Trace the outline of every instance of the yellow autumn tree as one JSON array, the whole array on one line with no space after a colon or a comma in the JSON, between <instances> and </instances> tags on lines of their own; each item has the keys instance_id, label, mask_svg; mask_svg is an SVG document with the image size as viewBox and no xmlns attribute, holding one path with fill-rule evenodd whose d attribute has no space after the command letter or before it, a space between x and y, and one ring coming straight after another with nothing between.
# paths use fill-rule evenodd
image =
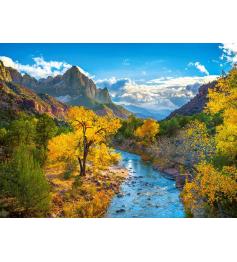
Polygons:
<instances>
[{"instance_id":1,"label":"yellow autumn tree","mask_svg":"<svg viewBox=\"0 0 237 262\"><path fill-rule=\"evenodd\" d=\"M237 201L237 185L236 181L237 177L237 173L235 168L226 166L220 171L216 170L211 164L202 162L196 166L197 172L196 176L192 182L187 182L184 187L182 194L182 198L184 202L186 209L193 211L201 207L205 207L207 203L211 208L218 208L222 207L222 211L228 204L231 208L236 205Z\"/></svg>"},{"instance_id":2,"label":"yellow autumn tree","mask_svg":"<svg viewBox=\"0 0 237 262\"><path fill-rule=\"evenodd\" d=\"M77 160L80 168L80 176L85 176L87 165L89 162L91 166L104 167L108 166L112 162L118 159L118 155L112 149L108 147L108 141L111 136L116 133L120 126L120 120L109 116L97 116L94 112L83 107L73 107L68 110L67 117L68 122L72 125L73 131L68 133L57 136L50 140L48 146L49 154L48 152L49 160L54 161L66 161Z\"/></svg>"},{"instance_id":3,"label":"yellow autumn tree","mask_svg":"<svg viewBox=\"0 0 237 262\"><path fill-rule=\"evenodd\" d=\"M212 136L209 135L207 129L206 124L197 120L193 120L195 121L191 121L179 134L179 137L177 137L179 141L176 151L177 151L177 154L183 158L183 161L186 166L193 166L198 163L205 160L208 160L214 155L215 151L215 141Z\"/></svg>"},{"instance_id":4,"label":"yellow autumn tree","mask_svg":"<svg viewBox=\"0 0 237 262\"><path fill-rule=\"evenodd\" d=\"M237 201L237 132L237 68L233 68L226 76L219 78L214 89L210 89L208 97L209 101L206 107L206 112L212 115L219 114L223 117L223 123L216 127L216 133L214 137L216 145L216 153L220 156L225 156L228 160L228 165L218 163L217 167L212 164L205 161L200 163L196 167L197 171L193 181L185 185L182 195L186 207L191 210L201 204L205 206L207 205L213 209L224 214L224 216L231 214L233 216L237 216L237 211L236 207Z\"/></svg>"},{"instance_id":5,"label":"yellow autumn tree","mask_svg":"<svg viewBox=\"0 0 237 262\"><path fill-rule=\"evenodd\" d=\"M226 77L223 77L219 79L216 86L213 90L209 89L209 96L208 94L209 101L207 105L206 111L211 114L222 113L223 117L223 124L217 127L216 132L217 130L216 138L217 148L218 152L227 156L231 159L236 161L237 157L237 68L233 68Z\"/></svg>"},{"instance_id":6,"label":"yellow autumn tree","mask_svg":"<svg viewBox=\"0 0 237 262\"><path fill-rule=\"evenodd\" d=\"M154 141L155 136L158 134L159 130L159 123L156 121L152 119L146 119L141 126L136 129L134 133L137 138L145 140L143 141L150 144Z\"/></svg>"}]
</instances>

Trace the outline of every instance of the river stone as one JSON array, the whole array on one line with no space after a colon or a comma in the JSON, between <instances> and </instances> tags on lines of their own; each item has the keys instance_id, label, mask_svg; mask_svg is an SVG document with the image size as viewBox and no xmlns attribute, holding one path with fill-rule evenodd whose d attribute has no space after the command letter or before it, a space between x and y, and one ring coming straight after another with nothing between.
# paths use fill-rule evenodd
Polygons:
<instances>
[{"instance_id":1,"label":"river stone","mask_svg":"<svg viewBox=\"0 0 237 262\"><path fill-rule=\"evenodd\" d=\"M115 213L120 213L125 212L125 209L120 209L115 211L117 212Z\"/></svg>"}]
</instances>

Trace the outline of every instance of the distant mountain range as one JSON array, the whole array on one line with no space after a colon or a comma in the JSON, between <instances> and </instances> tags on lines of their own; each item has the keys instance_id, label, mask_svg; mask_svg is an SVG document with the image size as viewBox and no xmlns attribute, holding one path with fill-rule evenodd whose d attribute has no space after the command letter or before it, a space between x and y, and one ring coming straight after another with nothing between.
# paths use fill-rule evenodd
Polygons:
<instances>
[{"instance_id":1,"label":"distant mountain range","mask_svg":"<svg viewBox=\"0 0 237 262\"><path fill-rule=\"evenodd\" d=\"M137 117L144 118L152 118L157 120L161 120L165 118L170 112L170 110L164 110L166 109L160 110L156 110L156 111L149 109L149 110L138 106L132 105L121 105L125 108L131 112L133 112Z\"/></svg>"},{"instance_id":2,"label":"distant mountain range","mask_svg":"<svg viewBox=\"0 0 237 262\"><path fill-rule=\"evenodd\" d=\"M215 87L216 81L200 86L198 94L188 102L170 114L170 110L150 110L134 105L117 105L112 102L109 92L107 88L97 88L93 80L82 73L78 67L74 66L67 70L63 75L59 75L55 77L49 77L45 79L36 79L27 74L22 75L15 69L6 66L0 60L0 110L25 111L31 113L47 113L59 119L63 119L66 111L69 106L74 105L84 106L93 110L100 115L104 115L109 113L121 118L127 118L133 112L137 117L146 118L150 117L158 120L162 120L168 115L167 119L177 115L192 115L201 112L207 102L208 89Z\"/></svg>"},{"instance_id":3,"label":"distant mountain range","mask_svg":"<svg viewBox=\"0 0 237 262\"><path fill-rule=\"evenodd\" d=\"M84 106L93 110L100 115L104 115L110 113L121 118L127 118L131 113L122 107L113 103L108 92L107 88L101 89L97 88L92 79L91 79L81 72L78 67L74 66L67 70L63 75L59 75L55 77L49 77L45 79L36 79L27 74L22 75L15 69L9 67L5 67L0 60L0 76L1 92L4 98L0 103L1 108L5 107L10 107L10 101L15 102L13 103L20 111L20 108L32 111L39 111L39 113L46 112L57 117L59 116L56 111L64 112L68 106L73 105Z\"/></svg>"},{"instance_id":4,"label":"distant mountain range","mask_svg":"<svg viewBox=\"0 0 237 262\"><path fill-rule=\"evenodd\" d=\"M141 118L152 118L158 120L169 119L173 117L173 116L180 115L187 116L197 114L202 112L208 101L208 90L214 88L216 84L216 80L211 82L206 84L201 85L201 87L198 83L199 87L199 89L196 85L195 88L198 88L198 93L189 101L188 102L186 98L181 97L179 101L177 101L177 98L173 98L175 101L175 104L179 104L180 106L179 108L171 112L171 110L169 109L158 109L160 108L147 109L140 106L132 105L123 105L126 109L132 112L137 116ZM172 98L170 98L171 102Z\"/></svg>"}]
</instances>

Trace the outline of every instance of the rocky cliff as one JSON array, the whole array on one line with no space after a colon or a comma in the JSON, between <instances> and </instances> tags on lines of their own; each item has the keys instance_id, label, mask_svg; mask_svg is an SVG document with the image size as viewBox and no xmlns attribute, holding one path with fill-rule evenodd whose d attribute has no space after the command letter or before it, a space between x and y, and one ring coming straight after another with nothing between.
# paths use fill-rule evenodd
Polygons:
<instances>
[{"instance_id":1,"label":"rocky cliff","mask_svg":"<svg viewBox=\"0 0 237 262\"><path fill-rule=\"evenodd\" d=\"M89 107L93 106L97 103L103 103L107 104L112 103L109 93L107 89L98 89L92 79L91 79L82 73L81 72L78 67L74 66L69 69L62 75L59 75L55 77L49 77L45 79L41 79L37 80L34 78L26 74L22 76L14 69L8 68L13 81L14 82L34 90L34 91L38 93L46 93L52 96L57 97L60 99L67 97L68 103L76 104L76 101L86 99Z\"/></svg>"},{"instance_id":2,"label":"rocky cliff","mask_svg":"<svg viewBox=\"0 0 237 262\"><path fill-rule=\"evenodd\" d=\"M0 102L0 109L14 108L14 110L24 110L34 113L41 113L46 112L53 116L60 118L64 116L66 108L71 105L84 106L93 110L100 115L111 114L121 118L125 118L131 113L120 106L116 105L112 102L107 88L101 89L97 88L93 80L88 77L81 72L78 67L74 66L67 70L63 75L59 75L55 77L48 77L44 79L36 79L27 74L22 75L15 69L3 65L2 61L0 61L0 82L1 80L0 91L3 99Z\"/></svg>"},{"instance_id":3,"label":"rocky cliff","mask_svg":"<svg viewBox=\"0 0 237 262\"><path fill-rule=\"evenodd\" d=\"M6 111L10 111L16 114L20 112L26 112L30 114L39 114L46 113L55 118L60 119L64 119L66 111L68 106L58 101L54 98L48 95L44 94L37 94L33 91L27 88L23 87L23 86L12 81L12 76L7 68L3 64L0 60L0 109L2 112ZM15 69L14 73L15 73L14 77L17 78L18 76L21 80L21 76Z\"/></svg>"},{"instance_id":4,"label":"rocky cliff","mask_svg":"<svg viewBox=\"0 0 237 262\"><path fill-rule=\"evenodd\" d=\"M8 83L0 81L0 111L12 111L16 113L22 112L26 112L30 114L41 114L46 113L55 118L63 120L68 107L64 104L58 101L54 98L48 95L42 94L37 95L32 91L19 85L12 83Z\"/></svg>"},{"instance_id":5,"label":"rocky cliff","mask_svg":"<svg viewBox=\"0 0 237 262\"><path fill-rule=\"evenodd\" d=\"M93 80L81 72L79 68L75 66L70 67L63 75L59 75L55 77L48 77L44 79L40 79L38 80L26 74L22 76L18 71L12 68L8 68L11 77L13 82L31 89L37 93L44 93L50 95L54 97L58 100L69 105L73 105L84 106L88 108L92 109L99 114L106 114L111 111L116 117L125 118L131 113L123 108L114 104L112 101L107 88L101 89L97 88Z\"/></svg>"}]
</instances>

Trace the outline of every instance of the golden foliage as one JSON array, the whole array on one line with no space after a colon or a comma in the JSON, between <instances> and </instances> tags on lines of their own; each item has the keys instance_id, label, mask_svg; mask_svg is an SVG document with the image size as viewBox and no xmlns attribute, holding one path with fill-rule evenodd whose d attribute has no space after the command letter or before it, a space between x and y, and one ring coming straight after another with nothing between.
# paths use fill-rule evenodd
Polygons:
<instances>
[{"instance_id":1,"label":"golden foliage","mask_svg":"<svg viewBox=\"0 0 237 262\"><path fill-rule=\"evenodd\" d=\"M209 101L207 105L206 111L207 111L213 114L220 112L223 114L223 124L217 127L216 132L217 130L216 140L217 146L217 150L221 153L229 157L234 160L237 156L237 69L235 68L230 71L227 77L219 78L217 85L213 90L209 90Z\"/></svg>"},{"instance_id":2,"label":"golden foliage","mask_svg":"<svg viewBox=\"0 0 237 262\"><path fill-rule=\"evenodd\" d=\"M114 118L110 116L99 116L95 114L92 110L85 109L84 107L73 107L69 109L67 116L68 121L69 121L74 129L75 133L76 132L80 134L82 139L84 134L88 140L92 140L97 143L104 142L106 142L106 138L116 133L119 128L120 128L121 124L119 119L118 118Z\"/></svg>"},{"instance_id":3,"label":"golden foliage","mask_svg":"<svg viewBox=\"0 0 237 262\"><path fill-rule=\"evenodd\" d=\"M236 183L237 175L237 169L232 166L227 166L223 167L222 172L217 170L210 164L205 163L201 163L197 165L197 174L195 178L192 182L187 182L184 188L182 195L183 200L186 207L191 210L197 206L201 199L203 203L207 203L211 206L218 203L220 204L223 201L227 201L230 203L237 201L237 181Z\"/></svg>"},{"instance_id":4,"label":"golden foliage","mask_svg":"<svg viewBox=\"0 0 237 262\"><path fill-rule=\"evenodd\" d=\"M63 207L64 216L67 217L79 217L83 218L85 217L89 218L102 217L108 206L110 202L113 192L111 191L97 191L96 187L92 184L88 184L83 186L82 191L87 194L87 197L82 196L78 199L72 202L65 203Z\"/></svg>"},{"instance_id":5,"label":"golden foliage","mask_svg":"<svg viewBox=\"0 0 237 262\"><path fill-rule=\"evenodd\" d=\"M117 163L120 159L120 154L116 153L115 152L112 148L107 147L105 144L101 144L101 145L96 146L91 153L88 159L88 161L90 161L92 165L92 168L94 172L107 169L111 164L113 164Z\"/></svg>"},{"instance_id":6,"label":"golden foliage","mask_svg":"<svg viewBox=\"0 0 237 262\"><path fill-rule=\"evenodd\" d=\"M115 153L112 149L107 146L108 139L117 131L120 126L120 120L118 119L107 116L98 116L93 111L80 107L71 107L68 112L67 118L69 122L73 127L73 131L68 133L57 136L50 140L48 144L48 158L51 162L56 161L62 162L69 161L79 161L81 175L85 175L87 162L95 169L104 169L119 159L119 155Z\"/></svg>"},{"instance_id":7,"label":"golden foliage","mask_svg":"<svg viewBox=\"0 0 237 262\"><path fill-rule=\"evenodd\" d=\"M233 68L227 76L218 79L216 87L213 89L209 89L209 96L208 94L209 101L205 111L213 115L218 113L223 116L223 123L216 127L216 133L214 138L215 140L217 152L220 156L225 156L229 161L231 160L232 165L226 166L222 166L222 168L217 170L211 163L201 162L197 165L197 173L193 181L186 184L182 193L182 197L185 205L189 210L195 209L199 205L207 205L223 211L223 207L230 206L232 210L237 202L237 171L236 167L237 151L237 69ZM191 129L189 133L192 135L200 132ZM202 138L208 145L209 136ZM194 136L194 138L200 139L199 134L198 136ZM206 160L205 156L202 160Z\"/></svg>"},{"instance_id":8,"label":"golden foliage","mask_svg":"<svg viewBox=\"0 0 237 262\"><path fill-rule=\"evenodd\" d=\"M214 114L227 109L232 108L236 109L237 107L237 68L233 68L229 73L227 77L223 77L219 79L218 80L216 87L213 89L209 89L209 93L208 95L209 101L207 105L206 111L212 114Z\"/></svg>"},{"instance_id":9,"label":"golden foliage","mask_svg":"<svg viewBox=\"0 0 237 262\"><path fill-rule=\"evenodd\" d=\"M48 158L53 161L64 161L68 159L72 159L78 157L76 156L82 152L76 152L79 150L77 140L81 138L79 136L78 138L79 133L65 133L67 134L62 134L51 139L48 144L49 153L48 154Z\"/></svg>"},{"instance_id":10,"label":"golden foliage","mask_svg":"<svg viewBox=\"0 0 237 262\"><path fill-rule=\"evenodd\" d=\"M158 134L159 130L159 123L156 121L152 119L146 119L145 121L144 119L143 125L137 128L134 133L136 137L141 138L139 139L144 139L144 141L148 143L152 143L153 142L156 135Z\"/></svg>"},{"instance_id":11,"label":"golden foliage","mask_svg":"<svg viewBox=\"0 0 237 262\"><path fill-rule=\"evenodd\" d=\"M192 165L196 164L200 162L211 158L215 152L215 142L213 138L208 133L207 127L206 127L205 123L195 120L190 122L186 128L181 132L180 133L179 141L180 141L179 145L177 148L177 153L181 156Z\"/></svg>"},{"instance_id":12,"label":"golden foliage","mask_svg":"<svg viewBox=\"0 0 237 262\"><path fill-rule=\"evenodd\" d=\"M217 127L216 144L217 142L217 150L221 153L229 157L234 160L237 156L237 109L231 108L229 108L224 111L223 118L223 124Z\"/></svg>"}]
</instances>

